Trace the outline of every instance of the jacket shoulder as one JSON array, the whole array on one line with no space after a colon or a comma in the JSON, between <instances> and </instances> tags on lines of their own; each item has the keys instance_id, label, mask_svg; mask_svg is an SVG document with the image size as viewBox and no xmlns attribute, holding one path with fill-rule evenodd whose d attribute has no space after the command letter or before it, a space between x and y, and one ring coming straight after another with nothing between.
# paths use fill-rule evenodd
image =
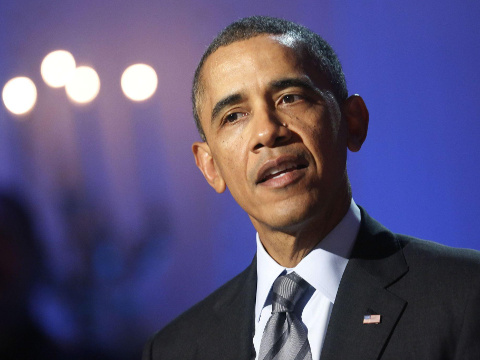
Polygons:
<instances>
[{"instance_id":1,"label":"jacket shoulder","mask_svg":"<svg viewBox=\"0 0 480 360\"><path fill-rule=\"evenodd\" d=\"M461 276L468 273L474 276L480 276L480 251L469 249L456 248L444 245L433 241L421 239L406 235L394 233L372 218L361 207L362 215L362 224L361 228L354 251L354 257L372 260L373 254L379 254L385 258L393 255L402 254L409 271L426 271L430 270L436 273L435 278L440 279L438 275L442 274L454 276Z\"/></svg>"},{"instance_id":2,"label":"jacket shoulder","mask_svg":"<svg viewBox=\"0 0 480 360\"><path fill-rule=\"evenodd\" d=\"M480 276L480 251L462 248L456 248L437 243L432 241L420 239L409 236L398 234L394 234L398 240L408 263L412 264L421 264L421 268L431 268L442 273L450 273L462 276L470 273L474 275Z\"/></svg>"},{"instance_id":3,"label":"jacket shoulder","mask_svg":"<svg viewBox=\"0 0 480 360\"><path fill-rule=\"evenodd\" d=\"M145 345L143 355L143 360L152 359L186 359L195 358L198 338L205 334L216 318L216 310L220 309L225 304L229 303L243 288L245 284L256 270L256 262L255 259L249 267L189 309L176 318L162 329L153 335Z\"/></svg>"}]
</instances>

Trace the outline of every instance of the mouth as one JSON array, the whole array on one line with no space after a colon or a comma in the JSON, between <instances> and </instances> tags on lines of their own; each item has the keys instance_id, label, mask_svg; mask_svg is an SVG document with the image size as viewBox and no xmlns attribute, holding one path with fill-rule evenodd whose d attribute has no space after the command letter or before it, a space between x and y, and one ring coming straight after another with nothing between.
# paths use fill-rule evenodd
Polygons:
<instances>
[{"instance_id":1,"label":"mouth","mask_svg":"<svg viewBox=\"0 0 480 360\"><path fill-rule=\"evenodd\" d=\"M260 169L258 173L257 178L256 185L270 182L273 180L279 179L293 173L297 171L308 167L308 162L302 158L292 157L283 157L272 160L267 161Z\"/></svg>"}]
</instances>

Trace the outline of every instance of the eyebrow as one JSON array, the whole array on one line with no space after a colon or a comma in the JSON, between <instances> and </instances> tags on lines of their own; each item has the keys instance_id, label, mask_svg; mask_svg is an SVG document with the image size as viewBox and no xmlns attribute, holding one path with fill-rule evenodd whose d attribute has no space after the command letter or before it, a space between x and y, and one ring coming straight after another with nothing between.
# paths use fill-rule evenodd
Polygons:
<instances>
[{"instance_id":1,"label":"eyebrow","mask_svg":"<svg viewBox=\"0 0 480 360\"><path fill-rule=\"evenodd\" d=\"M221 111L226 107L230 105L238 102L243 99L243 95L239 93L235 93L227 96L217 102L212 110L211 121L213 123Z\"/></svg>"},{"instance_id":2,"label":"eyebrow","mask_svg":"<svg viewBox=\"0 0 480 360\"><path fill-rule=\"evenodd\" d=\"M323 96L323 92L315 86L311 80L308 77L302 78L293 77L295 78L284 78L272 81L269 84L270 87L276 90L280 90L285 89L289 87L299 87L304 89L318 94ZM213 123L224 108L239 102L244 98L243 94L239 93L235 93L227 96L217 102L213 108L211 116L211 123Z\"/></svg>"},{"instance_id":3,"label":"eyebrow","mask_svg":"<svg viewBox=\"0 0 480 360\"><path fill-rule=\"evenodd\" d=\"M304 77L300 78L285 78L273 81L269 84L273 89L280 90L290 87L299 87L309 91L311 91L319 94L323 94L313 83L308 77Z\"/></svg>"}]
</instances>

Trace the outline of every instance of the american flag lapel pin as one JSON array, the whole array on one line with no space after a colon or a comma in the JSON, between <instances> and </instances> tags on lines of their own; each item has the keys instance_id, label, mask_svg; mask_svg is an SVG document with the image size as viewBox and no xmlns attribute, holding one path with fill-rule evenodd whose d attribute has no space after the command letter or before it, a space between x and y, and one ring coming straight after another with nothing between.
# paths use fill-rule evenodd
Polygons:
<instances>
[{"instance_id":1,"label":"american flag lapel pin","mask_svg":"<svg viewBox=\"0 0 480 360\"><path fill-rule=\"evenodd\" d=\"M363 324L379 324L381 321L381 315L377 314L373 315L369 314L370 315L364 315L363 322Z\"/></svg>"}]
</instances>

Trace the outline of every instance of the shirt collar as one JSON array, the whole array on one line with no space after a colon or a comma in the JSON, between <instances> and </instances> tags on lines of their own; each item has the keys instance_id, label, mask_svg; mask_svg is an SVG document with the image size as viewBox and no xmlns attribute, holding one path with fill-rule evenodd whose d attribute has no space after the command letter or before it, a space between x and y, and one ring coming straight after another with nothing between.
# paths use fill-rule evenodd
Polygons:
<instances>
[{"instance_id":1,"label":"shirt collar","mask_svg":"<svg viewBox=\"0 0 480 360\"><path fill-rule=\"evenodd\" d=\"M334 303L342 275L348 262L349 257L359 229L361 217L360 211L352 198L350 206L345 216L329 234L304 258L300 262L294 269L287 269L276 262L267 252L263 246L257 233L256 237L257 249L257 287L255 315L258 321L274 281L285 269L288 272L294 271L308 282L313 287Z\"/></svg>"}]
</instances>

